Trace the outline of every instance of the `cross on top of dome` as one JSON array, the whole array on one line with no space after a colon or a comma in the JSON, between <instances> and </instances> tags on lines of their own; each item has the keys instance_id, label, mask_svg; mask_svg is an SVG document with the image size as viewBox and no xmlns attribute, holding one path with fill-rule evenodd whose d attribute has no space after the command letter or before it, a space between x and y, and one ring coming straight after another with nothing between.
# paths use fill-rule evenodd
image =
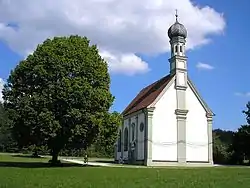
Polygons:
<instances>
[{"instance_id":1,"label":"cross on top of dome","mask_svg":"<svg viewBox=\"0 0 250 188\"><path fill-rule=\"evenodd\" d=\"M178 18L178 13L176 9L176 15L175 13L176 21L168 30L168 35L170 39L174 38L175 37L181 37L186 38L187 36L187 31L183 24L179 23Z\"/></svg>"}]
</instances>

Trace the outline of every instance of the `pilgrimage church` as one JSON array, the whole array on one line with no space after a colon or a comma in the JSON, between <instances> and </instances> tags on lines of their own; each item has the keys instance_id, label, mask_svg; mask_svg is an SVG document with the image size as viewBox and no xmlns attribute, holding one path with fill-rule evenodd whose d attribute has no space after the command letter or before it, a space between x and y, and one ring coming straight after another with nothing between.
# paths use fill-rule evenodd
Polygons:
<instances>
[{"instance_id":1,"label":"pilgrimage church","mask_svg":"<svg viewBox=\"0 0 250 188\"><path fill-rule=\"evenodd\" d=\"M170 39L171 51L171 57L169 58L170 68L170 73L164 77L144 88L138 94L123 111L123 123L118 132L119 136L115 148L115 162L121 161L125 163L136 164L140 164L148 166L187 165L213 165L212 138L212 122L214 114L202 98L193 83L189 78L187 68L187 63L188 59L185 55L185 49L187 34L187 30L178 20L178 15L176 15L176 22L168 29L168 35Z\"/></svg>"}]
</instances>

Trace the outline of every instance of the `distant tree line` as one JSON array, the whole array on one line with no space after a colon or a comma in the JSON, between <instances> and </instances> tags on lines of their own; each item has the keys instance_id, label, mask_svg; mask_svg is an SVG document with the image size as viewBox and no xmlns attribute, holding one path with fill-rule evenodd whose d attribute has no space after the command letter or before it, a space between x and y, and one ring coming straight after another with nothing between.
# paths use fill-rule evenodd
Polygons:
<instances>
[{"instance_id":1,"label":"distant tree line","mask_svg":"<svg viewBox=\"0 0 250 188\"><path fill-rule=\"evenodd\" d=\"M213 130L213 152L214 162L220 164L230 164L245 165L249 165L250 163L250 146L249 148L250 140L250 103L249 101L246 105L246 110L243 111L243 113L246 117L247 124L246 125L242 125L235 131L229 131L218 129Z\"/></svg>"}]
</instances>

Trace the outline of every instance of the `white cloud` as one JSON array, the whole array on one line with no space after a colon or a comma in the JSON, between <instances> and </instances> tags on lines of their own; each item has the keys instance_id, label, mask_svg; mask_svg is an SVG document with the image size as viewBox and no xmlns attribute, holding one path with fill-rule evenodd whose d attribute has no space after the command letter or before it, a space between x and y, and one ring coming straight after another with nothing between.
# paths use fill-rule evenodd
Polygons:
<instances>
[{"instance_id":1,"label":"white cloud","mask_svg":"<svg viewBox=\"0 0 250 188\"><path fill-rule=\"evenodd\" d=\"M109 68L111 72L118 73L123 73L123 74L131 76L136 74L137 73L144 73L149 71L150 70L147 63L145 62L139 57L131 53L125 54L118 54L114 55L107 51L101 51L100 54L108 63L109 61Z\"/></svg>"},{"instance_id":2,"label":"white cloud","mask_svg":"<svg viewBox=\"0 0 250 188\"><path fill-rule=\"evenodd\" d=\"M34 50L37 44L49 37L60 35L78 34L87 36L92 42L97 44L101 50L107 52L102 54L112 54L113 59L110 63L110 69L114 72L125 73L132 72L129 74L143 73L149 70L147 65L136 54L140 53L149 55L161 53L169 51L169 40L167 36L167 31L169 27L174 21L174 9L178 9L180 22L184 24L188 31L188 40L187 49L191 49L197 46L207 44L210 40L209 36L212 34L219 34L223 32L225 25L225 21L223 16L210 7L199 7L195 5L189 0L183 0L179 1L173 0L146 0L142 1L126 0L42 0L0 0L0 39L5 40L13 50L24 55ZM129 64L128 60L133 60Z\"/></svg>"},{"instance_id":3,"label":"white cloud","mask_svg":"<svg viewBox=\"0 0 250 188\"><path fill-rule=\"evenodd\" d=\"M200 69L201 70L212 70L215 68L213 66L208 64L199 62L198 64L197 62L196 68Z\"/></svg>"},{"instance_id":4,"label":"white cloud","mask_svg":"<svg viewBox=\"0 0 250 188\"><path fill-rule=\"evenodd\" d=\"M3 102L3 96L2 91L4 87L4 81L1 77L0 79L0 102Z\"/></svg>"},{"instance_id":5,"label":"white cloud","mask_svg":"<svg viewBox=\"0 0 250 188\"><path fill-rule=\"evenodd\" d=\"M250 92L244 92L246 93L242 92L235 92L234 95L241 97L250 97Z\"/></svg>"}]
</instances>

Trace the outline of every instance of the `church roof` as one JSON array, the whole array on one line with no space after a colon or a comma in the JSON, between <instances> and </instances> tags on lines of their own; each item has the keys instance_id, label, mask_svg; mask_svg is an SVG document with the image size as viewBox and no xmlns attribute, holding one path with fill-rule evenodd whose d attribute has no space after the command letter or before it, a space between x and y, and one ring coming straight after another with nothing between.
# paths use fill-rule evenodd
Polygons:
<instances>
[{"instance_id":1,"label":"church roof","mask_svg":"<svg viewBox=\"0 0 250 188\"><path fill-rule=\"evenodd\" d=\"M165 87L166 87L169 82L173 77L175 75L168 75L164 77L149 85L141 90L139 93L131 102L125 109L122 113L124 115L128 115L134 112L141 110L145 108L154 102L154 101Z\"/></svg>"}]
</instances>

